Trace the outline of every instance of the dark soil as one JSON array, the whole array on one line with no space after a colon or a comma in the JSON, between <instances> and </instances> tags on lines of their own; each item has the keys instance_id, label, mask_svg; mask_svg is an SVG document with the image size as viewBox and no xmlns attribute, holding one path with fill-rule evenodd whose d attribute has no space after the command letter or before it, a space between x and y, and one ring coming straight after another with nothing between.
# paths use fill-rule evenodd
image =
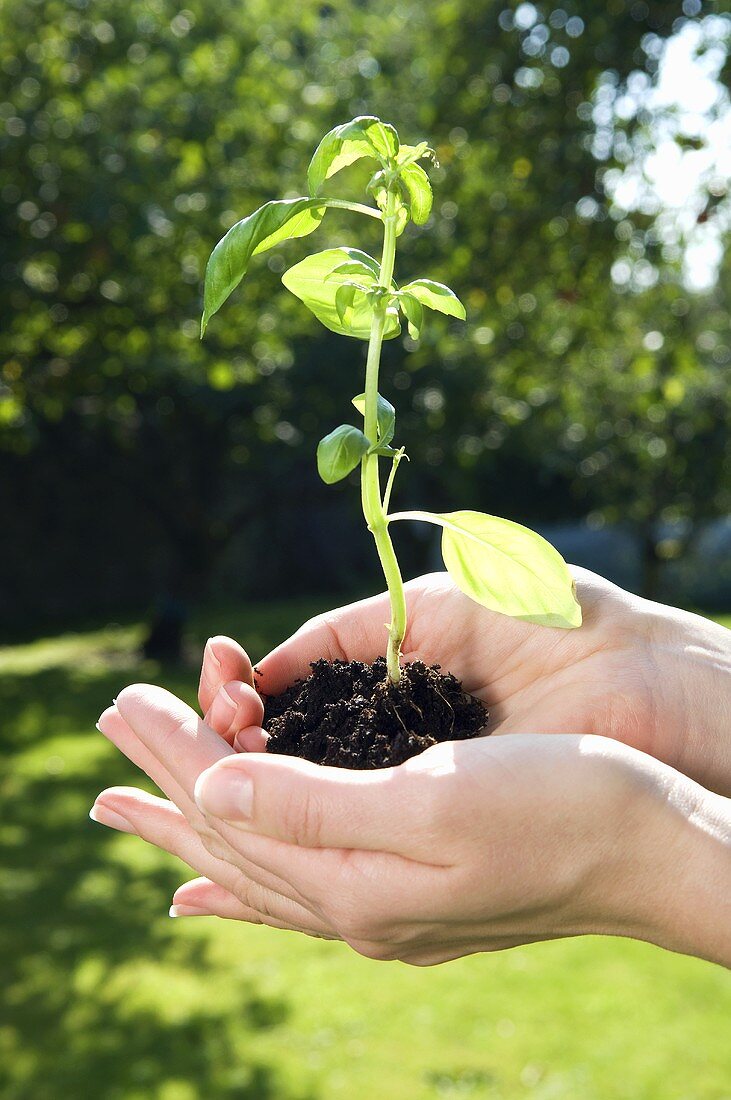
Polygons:
<instances>
[{"instance_id":1,"label":"dark soil","mask_svg":"<svg viewBox=\"0 0 731 1100\"><path fill-rule=\"evenodd\" d=\"M485 726L489 714L483 704L463 690L460 682L452 674L442 674L438 665L430 667L418 661L404 665L398 686L387 680L385 659L381 657L372 663L318 660L311 665L312 673L304 680L298 680L278 696L263 696L265 705L264 726L270 733L267 751L300 757L316 763L355 769L374 769L397 765L441 741L467 739L476 736Z\"/></svg>"}]
</instances>

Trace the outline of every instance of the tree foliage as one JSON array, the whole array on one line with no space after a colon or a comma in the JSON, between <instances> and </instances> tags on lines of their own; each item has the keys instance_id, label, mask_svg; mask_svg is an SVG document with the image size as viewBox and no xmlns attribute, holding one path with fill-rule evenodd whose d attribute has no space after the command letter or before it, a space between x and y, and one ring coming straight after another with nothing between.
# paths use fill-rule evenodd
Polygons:
<instances>
[{"instance_id":1,"label":"tree foliage","mask_svg":"<svg viewBox=\"0 0 731 1100\"><path fill-rule=\"evenodd\" d=\"M267 507L275 528L278 494L318 493L317 484L298 474L300 446L312 447L317 429L312 407L336 418L347 411L351 373L339 368L344 351L280 290L281 255L261 258L270 267L217 322L204 346L197 341L203 269L212 241L271 194L296 194L318 134L358 113L392 117L405 141L424 133L436 135L438 198L426 231L404 249L404 272L427 270L452 285L468 308L468 329L444 319L417 347L406 332L385 351L383 389L398 398L406 448L427 471L413 492L440 509L466 502L517 518L592 512L644 521L659 514L694 517L727 509L728 451L719 426L727 406L728 306L720 288L704 301L678 285L676 263L663 258L648 215L617 216L603 190L604 172L620 160L614 147L597 154L595 92L607 73L618 88L638 68L652 76L658 52L649 45L678 30L686 17L680 3L544 4L386 3L330 5L304 0L294 10L262 2L142 0L6 0L0 8L0 305L0 451L7 476L0 497L19 555L5 564L28 569L49 517L41 495L23 535L13 506L46 476L60 498L56 551L71 568L81 520L90 528L105 498L89 500L78 483L86 465L113 470L126 528L139 529L154 547L146 587L137 571L133 585L148 593L161 582L195 589L209 574L216 556ZM610 267L628 244L659 273L640 295L612 285ZM316 233L322 250L343 245L342 216L333 209ZM345 168L337 186L359 191L369 167L357 161ZM115 550L111 520L104 540L89 543L101 555ZM638 116L625 130L648 125ZM123 565L115 581L125 591Z\"/></svg>"}]
</instances>

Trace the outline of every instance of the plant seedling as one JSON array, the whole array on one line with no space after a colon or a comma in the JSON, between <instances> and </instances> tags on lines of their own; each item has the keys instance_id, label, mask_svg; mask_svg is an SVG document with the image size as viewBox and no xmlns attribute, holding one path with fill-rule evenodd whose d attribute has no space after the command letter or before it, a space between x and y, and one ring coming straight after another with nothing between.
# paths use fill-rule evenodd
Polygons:
<instances>
[{"instance_id":1,"label":"plant seedling","mask_svg":"<svg viewBox=\"0 0 731 1100\"><path fill-rule=\"evenodd\" d=\"M328 208L344 209L377 220L383 225L383 244L380 262L355 247L335 247L308 256L283 273L282 282L326 327L339 334L368 341L364 388L352 401L363 420L362 427L344 422L324 436L317 448L317 470L327 485L340 481L360 466L362 508L367 526L373 536L389 592L391 612L386 655L387 678L397 684L401 676L401 646L406 632L407 612L402 577L390 534L391 524L404 520L423 521L441 526L443 561L456 585L479 604L506 615L547 626L573 628L581 625L581 612L570 573L560 554L538 534L515 522L471 510L437 513L423 511L389 512L390 498L405 448L393 446L397 416L393 405L378 392L382 341L399 336L403 316L410 336L417 340L427 311L437 311L454 318L465 319L465 308L450 288L429 278L416 278L400 285L393 279L397 242L410 220L421 226L430 219L433 191L422 162L435 162L435 154L425 140L416 145L402 145L394 127L371 116L362 116L329 131L318 145L308 169L309 196L269 202L233 226L212 251L206 270L201 337L209 322L245 276L251 258L289 239L307 236L318 228ZM374 162L375 171L366 189L375 206L320 195L325 182L342 169L364 158ZM382 459L391 463L384 491L379 477Z\"/></svg>"}]
</instances>

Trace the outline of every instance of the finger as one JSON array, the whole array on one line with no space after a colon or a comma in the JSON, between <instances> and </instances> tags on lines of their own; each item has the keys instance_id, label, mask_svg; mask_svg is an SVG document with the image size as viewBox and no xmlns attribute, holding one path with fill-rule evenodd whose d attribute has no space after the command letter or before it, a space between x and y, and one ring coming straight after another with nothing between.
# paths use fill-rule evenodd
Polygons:
<instances>
[{"instance_id":1,"label":"finger","mask_svg":"<svg viewBox=\"0 0 731 1100\"><path fill-rule=\"evenodd\" d=\"M101 792L90 812L91 819L112 828L134 834L181 859L199 873L217 882L226 889L234 892L246 905L264 913L270 912L282 920L286 914L302 923L302 913L307 912L309 921L322 923L321 918L309 912L301 902L300 895L275 875L253 867L254 877L250 874L247 862L239 859L237 864L212 852L198 832L188 823L184 815L169 801L134 788L116 787ZM221 840L225 857L226 851Z\"/></svg>"},{"instance_id":2,"label":"finger","mask_svg":"<svg viewBox=\"0 0 731 1100\"><path fill-rule=\"evenodd\" d=\"M180 786L187 796L191 798L197 777L215 762L235 753L231 747L202 721L194 711L170 692L152 685L136 684L124 689L117 698L116 709L141 742L166 769L174 781Z\"/></svg>"},{"instance_id":3,"label":"finger","mask_svg":"<svg viewBox=\"0 0 731 1100\"><path fill-rule=\"evenodd\" d=\"M307 885L318 882L323 867L302 866L288 857L289 846L264 838L245 836L246 844L242 844L241 830L215 819L206 819L193 800L172 777L169 772L135 735L116 709L112 707L103 714L98 725L103 734L137 766L141 768L184 814L193 828L207 836L214 831L218 833L228 861L238 867L263 884L291 894L297 899L302 900L300 892L288 879L289 874ZM284 874L274 873L279 867ZM267 737L260 729L259 735Z\"/></svg>"},{"instance_id":4,"label":"finger","mask_svg":"<svg viewBox=\"0 0 731 1100\"><path fill-rule=\"evenodd\" d=\"M137 767L142 771L175 803L191 822L204 820L194 801L170 775L160 762L143 744L123 719L117 708L113 706L104 711L97 724L98 730Z\"/></svg>"},{"instance_id":5,"label":"finger","mask_svg":"<svg viewBox=\"0 0 731 1100\"><path fill-rule=\"evenodd\" d=\"M172 776L169 771L140 740L124 720L115 706L104 712L97 725L100 731L133 763L142 770L185 816L195 830L205 835L214 831L200 811L194 800ZM228 860L236 865L242 865L268 883L275 879L277 886L285 885L275 876L271 876L265 865L259 869L221 838L221 844Z\"/></svg>"},{"instance_id":6,"label":"finger","mask_svg":"<svg viewBox=\"0 0 731 1100\"><path fill-rule=\"evenodd\" d=\"M264 752L270 735L263 729L257 726L252 726L240 730L234 735L233 746L237 752Z\"/></svg>"},{"instance_id":7,"label":"finger","mask_svg":"<svg viewBox=\"0 0 731 1100\"><path fill-rule=\"evenodd\" d=\"M194 830L180 810L168 801L135 788L115 787L101 792L97 797L89 815L94 821L116 830L133 834L178 857L195 870L227 886L235 886L236 870L231 865L211 854L205 847L198 833Z\"/></svg>"},{"instance_id":8,"label":"finger","mask_svg":"<svg viewBox=\"0 0 731 1100\"><path fill-rule=\"evenodd\" d=\"M215 636L207 640L204 650L198 696L202 713L206 715L220 686L231 681L240 681L253 687L253 672L250 659L241 646L233 639L223 636Z\"/></svg>"},{"instance_id":9,"label":"finger","mask_svg":"<svg viewBox=\"0 0 731 1100\"><path fill-rule=\"evenodd\" d=\"M264 705L260 696L250 684L232 680L219 688L205 717L206 723L229 744L233 743L236 734L245 727L256 726L261 727L264 716Z\"/></svg>"},{"instance_id":10,"label":"finger","mask_svg":"<svg viewBox=\"0 0 731 1100\"><path fill-rule=\"evenodd\" d=\"M348 848L400 853L412 857L430 844L429 827L440 825L434 818L438 792L440 804L448 805L442 794L448 774L430 777L407 765L375 771L354 771L316 765L302 759L264 754L238 754L221 761L200 776L195 789L195 800L204 813L244 830L306 848Z\"/></svg>"},{"instance_id":11,"label":"finger","mask_svg":"<svg viewBox=\"0 0 731 1100\"><path fill-rule=\"evenodd\" d=\"M310 914L306 918L294 923L295 916L302 918L302 913L292 912L286 921L271 914L265 914L245 904L236 896L216 883L204 878L198 878L182 885L174 894L170 915L175 917L213 915L226 919L238 920L301 932L324 939L339 939L333 929Z\"/></svg>"},{"instance_id":12,"label":"finger","mask_svg":"<svg viewBox=\"0 0 731 1100\"><path fill-rule=\"evenodd\" d=\"M316 617L307 622L291 637L277 647L257 665L257 688L267 695L277 694L297 680L305 678L310 672L310 664L321 658L328 660L347 660L356 659L371 663L384 652L390 609L387 594L381 595L351 604Z\"/></svg>"},{"instance_id":13,"label":"finger","mask_svg":"<svg viewBox=\"0 0 731 1100\"><path fill-rule=\"evenodd\" d=\"M170 917L204 915L214 915L228 919L248 919L246 913L250 912L235 895L217 883L204 877L199 877L183 884L174 893L170 910Z\"/></svg>"},{"instance_id":14,"label":"finger","mask_svg":"<svg viewBox=\"0 0 731 1100\"><path fill-rule=\"evenodd\" d=\"M149 777L185 814L193 824L203 821L203 817L193 799L171 775L167 769L140 740L122 717L114 705L103 712L97 724L98 730L133 763ZM269 735L259 727L251 727L237 733L237 752L261 752L265 750Z\"/></svg>"}]
</instances>

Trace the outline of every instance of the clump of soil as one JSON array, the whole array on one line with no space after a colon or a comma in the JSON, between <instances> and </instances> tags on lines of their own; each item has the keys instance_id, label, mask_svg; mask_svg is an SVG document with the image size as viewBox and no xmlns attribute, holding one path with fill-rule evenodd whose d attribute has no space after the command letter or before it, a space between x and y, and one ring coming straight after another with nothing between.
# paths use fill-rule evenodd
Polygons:
<instances>
[{"instance_id":1,"label":"clump of soil","mask_svg":"<svg viewBox=\"0 0 731 1100\"><path fill-rule=\"evenodd\" d=\"M474 738L485 726L489 714L481 702L465 692L454 675L441 673L439 664L430 667L417 660L404 666L398 686L387 680L385 659L381 656L373 663L318 660L311 665L312 673L304 680L298 680L278 696L263 696L265 707L264 726L270 734L266 751L297 756L316 763L353 769L373 769L396 766L438 742Z\"/></svg>"}]
</instances>

